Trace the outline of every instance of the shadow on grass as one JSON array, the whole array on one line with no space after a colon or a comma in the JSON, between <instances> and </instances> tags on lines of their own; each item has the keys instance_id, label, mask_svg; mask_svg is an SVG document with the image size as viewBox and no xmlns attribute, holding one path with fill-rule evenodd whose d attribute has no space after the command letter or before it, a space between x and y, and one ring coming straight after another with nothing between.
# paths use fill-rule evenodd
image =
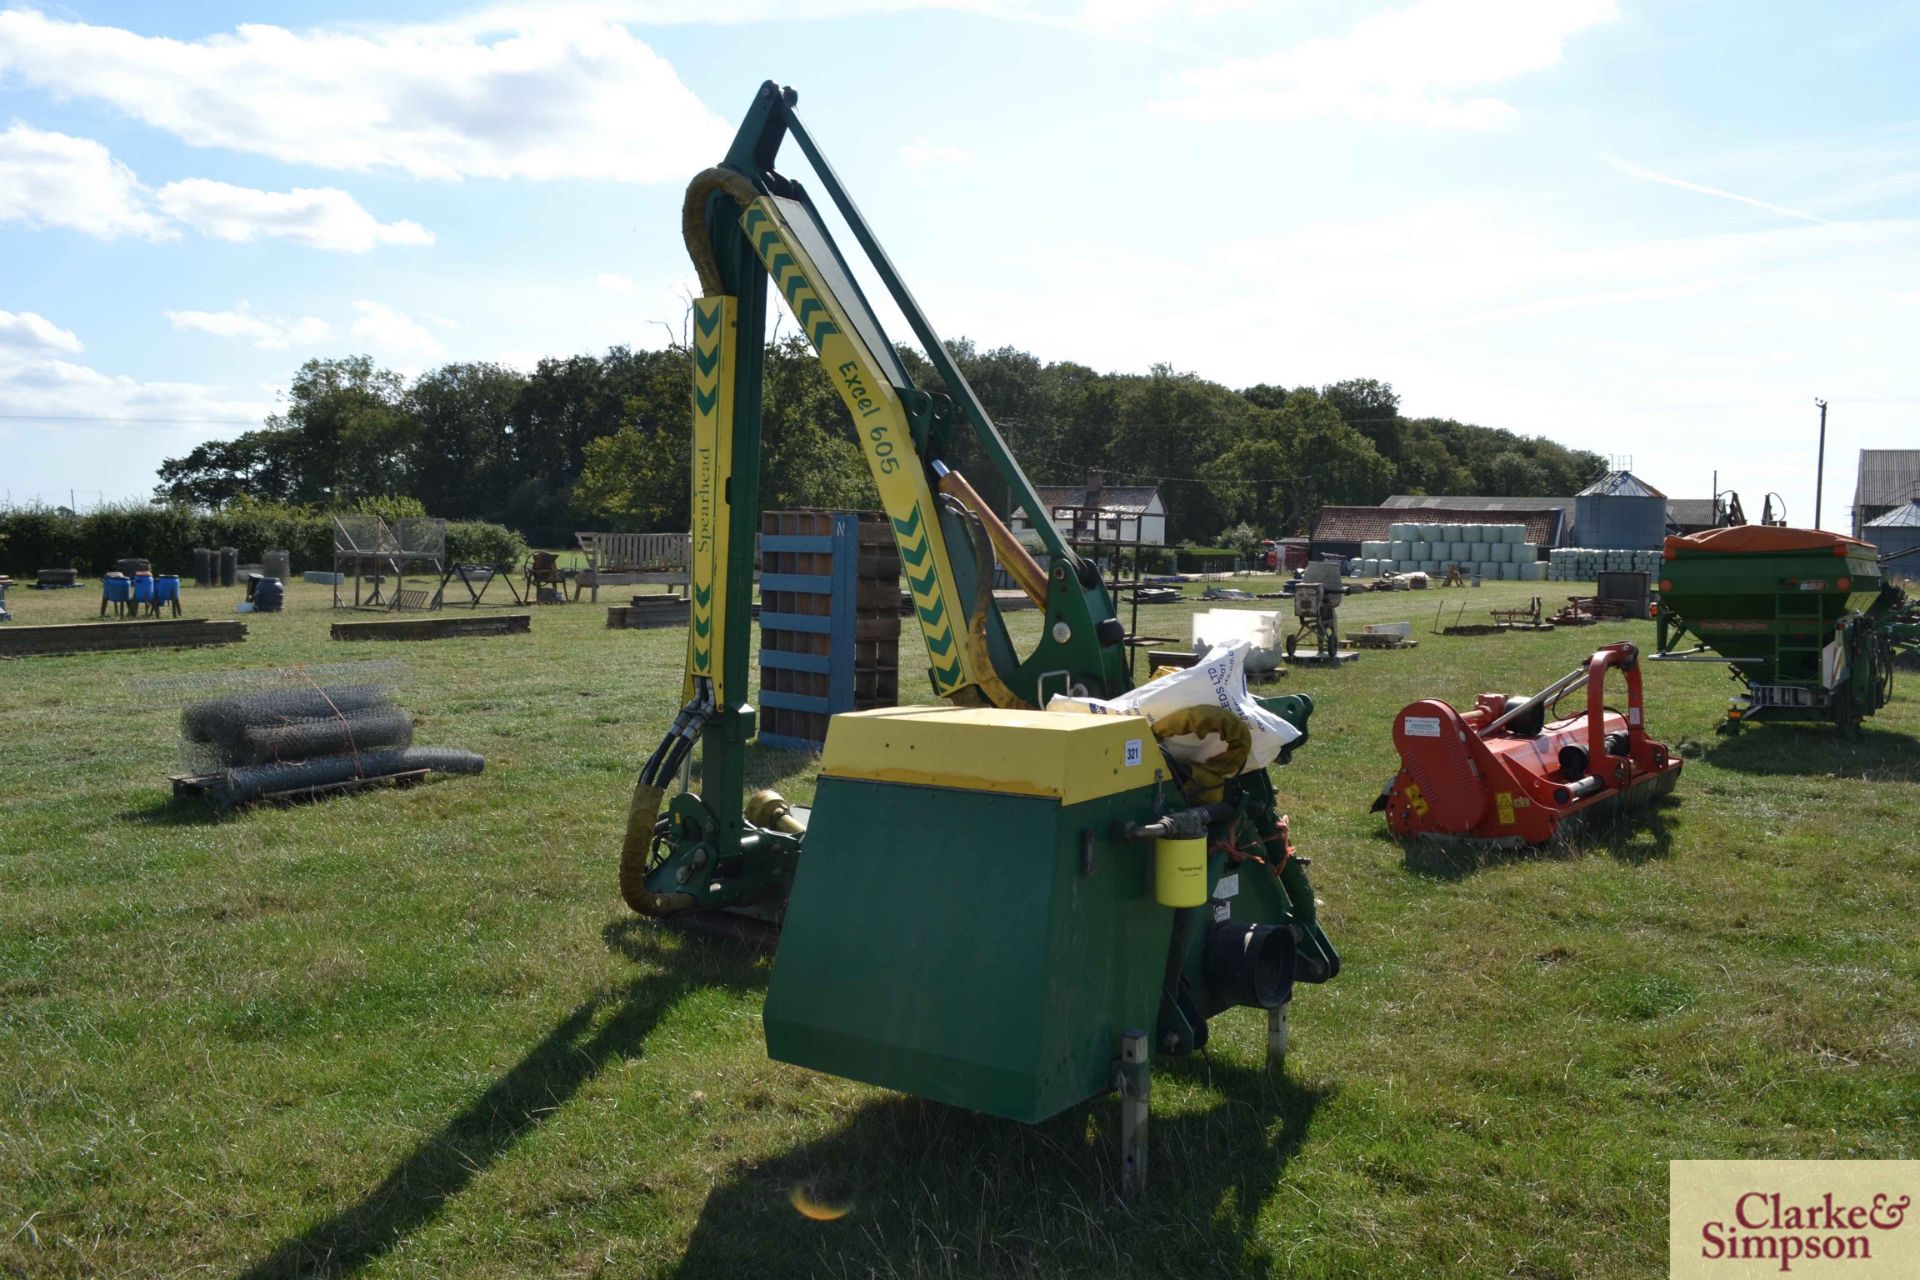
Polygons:
<instances>
[{"instance_id":1,"label":"shadow on grass","mask_svg":"<svg viewBox=\"0 0 1920 1280\"><path fill-rule=\"evenodd\" d=\"M690 936L671 955L661 950L655 925L633 918L609 924L602 933L608 947L637 962L664 964L666 968L585 1000L526 1053L523 1058L435 1133L421 1142L366 1196L308 1228L241 1274L250 1279L347 1275L378 1259L435 1218L450 1199L612 1063L640 1054L645 1038L685 993L718 985L741 989L764 985L764 967L751 955L705 938Z\"/></svg>"},{"instance_id":2,"label":"shadow on grass","mask_svg":"<svg viewBox=\"0 0 1920 1280\"><path fill-rule=\"evenodd\" d=\"M217 825L232 819L236 816L232 811L222 811L204 798L171 796L158 804L124 810L116 815L117 820L137 825L168 827Z\"/></svg>"},{"instance_id":3,"label":"shadow on grass","mask_svg":"<svg viewBox=\"0 0 1920 1280\"><path fill-rule=\"evenodd\" d=\"M1109 1095L1032 1126L912 1098L894 1097L868 1104L831 1135L780 1155L738 1168L708 1196L676 1275L683 1280L754 1275L1035 1275L1067 1271L1130 1270L1145 1274L1219 1273L1245 1277L1285 1273L1257 1242L1258 1217L1306 1140L1315 1110L1330 1093L1255 1068L1187 1060L1155 1064L1156 1080L1176 1079L1223 1094L1218 1105L1194 1112L1158 1111L1149 1121L1148 1191L1131 1204L1117 1198L1119 1103ZM819 1221L820 1210L845 1216Z\"/></svg>"},{"instance_id":4,"label":"shadow on grass","mask_svg":"<svg viewBox=\"0 0 1920 1280\"><path fill-rule=\"evenodd\" d=\"M1787 722L1755 724L1732 736L1717 736L1713 744L1702 749L1702 758L1714 767L1740 773L1767 776L1792 775L1812 776L1835 775L1883 781L1920 782L1920 744L1910 734L1879 728L1866 721L1860 742L1849 741L1829 724Z\"/></svg>"},{"instance_id":5,"label":"shadow on grass","mask_svg":"<svg viewBox=\"0 0 1920 1280\"><path fill-rule=\"evenodd\" d=\"M1375 839L1402 847L1408 872L1436 880L1460 880L1486 869L1514 863L1577 860L1599 850L1629 865L1641 865L1671 857L1674 825L1667 816L1681 801L1677 795L1668 795L1641 807L1624 807L1586 821L1539 847L1495 848L1463 841L1409 841L1402 844L1382 828Z\"/></svg>"}]
</instances>

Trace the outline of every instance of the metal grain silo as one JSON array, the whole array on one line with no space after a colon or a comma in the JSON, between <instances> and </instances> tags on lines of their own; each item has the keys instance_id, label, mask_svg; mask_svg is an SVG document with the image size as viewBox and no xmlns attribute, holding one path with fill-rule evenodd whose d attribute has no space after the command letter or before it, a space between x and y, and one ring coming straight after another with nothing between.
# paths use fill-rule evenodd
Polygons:
<instances>
[{"instance_id":1,"label":"metal grain silo","mask_svg":"<svg viewBox=\"0 0 1920 1280\"><path fill-rule=\"evenodd\" d=\"M1626 471L1613 471L1575 495L1575 520L1579 545L1593 549L1624 550L1658 549L1663 545L1668 519L1668 501L1665 495Z\"/></svg>"},{"instance_id":2,"label":"metal grain silo","mask_svg":"<svg viewBox=\"0 0 1920 1280\"><path fill-rule=\"evenodd\" d=\"M1907 580L1920 579L1920 498L1894 508L1869 522L1863 529L1864 539L1875 546L1884 563L1884 575L1891 580Z\"/></svg>"}]
</instances>

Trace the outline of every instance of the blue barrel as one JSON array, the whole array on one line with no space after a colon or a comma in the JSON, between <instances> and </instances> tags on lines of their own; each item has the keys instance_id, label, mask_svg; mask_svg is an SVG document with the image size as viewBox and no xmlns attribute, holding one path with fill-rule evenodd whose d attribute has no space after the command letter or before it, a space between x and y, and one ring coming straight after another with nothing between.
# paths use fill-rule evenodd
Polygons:
<instances>
[{"instance_id":1,"label":"blue barrel","mask_svg":"<svg viewBox=\"0 0 1920 1280\"><path fill-rule=\"evenodd\" d=\"M116 573L111 573L102 578L104 602L115 604L126 604L132 600L132 584L130 580Z\"/></svg>"},{"instance_id":2,"label":"blue barrel","mask_svg":"<svg viewBox=\"0 0 1920 1280\"><path fill-rule=\"evenodd\" d=\"M178 604L180 600L180 588L181 580L178 575L158 575L153 578L153 600L156 605L165 604Z\"/></svg>"},{"instance_id":3,"label":"blue barrel","mask_svg":"<svg viewBox=\"0 0 1920 1280\"><path fill-rule=\"evenodd\" d=\"M284 585L281 579L274 577L262 577L256 584L253 591L253 601L256 612L277 612L282 610L284 599Z\"/></svg>"},{"instance_id":4,"label":"blue barrel","mask_svg":"<svg viewBox=\"0 0 1920 1280\"><path fill-rule=\"evenodd\" d=\"M131 579L132 599L137 604L151 604L154 599L155 580L151 572L143 571L135 573Z\"/></svg>"}]
</instances>

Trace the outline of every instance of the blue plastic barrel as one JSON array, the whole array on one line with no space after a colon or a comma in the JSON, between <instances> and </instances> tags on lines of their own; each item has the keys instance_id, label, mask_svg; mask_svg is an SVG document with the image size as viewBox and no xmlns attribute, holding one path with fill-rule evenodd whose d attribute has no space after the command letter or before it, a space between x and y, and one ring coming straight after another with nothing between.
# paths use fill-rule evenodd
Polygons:
<instances>
[{"instance_id":1,"label":"blue plastic barrel","mask_svg":"<svg viewBox=\"0 0 1920 1280\"><path fill-rule=\"evenodd\" d=\"M132 598L132 582L125 577L117 574L107 574L102 580L104 600L109 603L122 604L130 602Z\"/></svg>"},{"instance_id":2,"label":"blue plastic barrel","mask_svg":"<svg viewBox=\"0 0 1920 1280\"><path fill-rule=\"evenodd\" d=\"M133 602L139 604L150 604L154 599L155 579L151 573L142 571L135 574L131 580Z\"/></svg>"},{"instance_id":3,"label":"blue plastic barrel","mask_svg":"<svg viewBox=\"0 0 1920 1280\"><path fill-rule=\"evenodd\" d=\"M253 603L257 612L277 612L282 610L284 599L284 584L278 577L262 577L253 590Z\"/></svg>"}]
</instances>

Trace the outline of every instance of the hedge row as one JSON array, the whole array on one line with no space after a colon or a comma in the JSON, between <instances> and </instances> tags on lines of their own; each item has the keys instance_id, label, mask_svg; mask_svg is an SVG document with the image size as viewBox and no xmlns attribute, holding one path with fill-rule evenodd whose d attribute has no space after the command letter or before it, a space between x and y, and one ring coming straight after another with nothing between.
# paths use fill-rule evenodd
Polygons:
<instances>
[{"instance_id":1,"label":"hedge row","mask_svg":"<svg viewBox=\"0 0 1920 1280\"><path fill-rule=\"evenodd\" d=\"M30 576L40 568L76 568L92 576L106 571L124 557L151 559L157 572L191 573L193 548L235 546L242 562L258 563L267 548L287 548L295 571L332 568L332 522L329 515L301 508L256 503L211 513L187 507L122 504L73 515L49 508L0 509L0 571L16 577ZM498 524L476 522L448 522L447 553L455 561L495 563L520 559L528 548L519 534Z\"/></svg>"}]
</instances>

